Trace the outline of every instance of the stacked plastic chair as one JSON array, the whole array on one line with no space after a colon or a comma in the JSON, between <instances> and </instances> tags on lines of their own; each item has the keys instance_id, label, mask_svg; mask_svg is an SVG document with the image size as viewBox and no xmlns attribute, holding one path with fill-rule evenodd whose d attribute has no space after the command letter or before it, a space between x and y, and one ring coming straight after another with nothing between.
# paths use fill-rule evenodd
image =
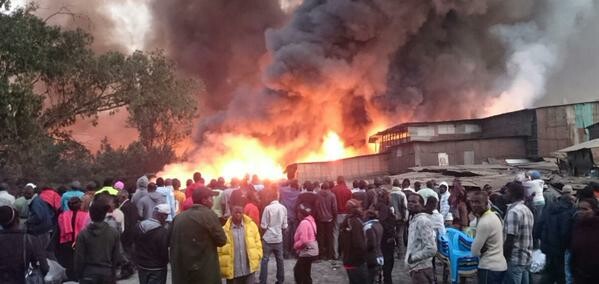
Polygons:
<instances>
[{"instance_id":1,"label":"stacked plastic chair","mask_svg":"<svg viewBox=\"0 0 599 284\"><path fill-rule=\"evenodd\" d=\"M477 274L478 264L479 258L471 255L471 246L473 242L473 238L458 230L451 228L447 228L446 237L449 243L449 257L451 280L452 284L459 282L460 277L470 277Z\"/></svg>"},{"instance_id":2,"label":"stacked plastic chair","mask_svg":"<svg viewBox=\"0 0 599 284\"><path fill-rule=\"evenodd\" d=\"M439 260L438 261L442 263L443 279L443 283L447 283L448 275L448 269L450 265L450 254L449 241L446 235L439 235L437 238L437 248L438 250L434 260L433 261L433 269L436 276L436 268L435 261Z\"/></svg>"}]
</instances>

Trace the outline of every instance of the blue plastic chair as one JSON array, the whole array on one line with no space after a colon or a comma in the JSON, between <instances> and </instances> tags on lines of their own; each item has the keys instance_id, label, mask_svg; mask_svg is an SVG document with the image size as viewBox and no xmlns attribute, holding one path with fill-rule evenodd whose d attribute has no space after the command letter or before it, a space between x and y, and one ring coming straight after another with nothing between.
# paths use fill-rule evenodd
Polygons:
<instances>
[{"instance_id":1,"label":"blue plastic chair","mask_svg":"<svg viewBox=\"0 0 599 284\"><path fill-rule=\"evenodd\" d=\"M476 273L478 269L478 257L473 257L470 250L473 240L473 239L464 233L458 230L451 228L447 228L447 238L449 241L449 256L451 280L452 283L458 283L460 276L470 276Z\"/></svg>"},{"instance_id":2,"label":"blue plastic chair","mask_svg":"<svg viewBox=\"0 0 599 284\"><path fill-rule=\"evenodd\" d=\"M437 240L437 253L433 262L433 269L436 276L436 265L435 261L437 260L441 262L442 266L442 271L443 283L447 283L448 275L448 269L450 265L449 259L450 255L449 241L446 235L438 235Z\"/></svg>"}]
</instances>

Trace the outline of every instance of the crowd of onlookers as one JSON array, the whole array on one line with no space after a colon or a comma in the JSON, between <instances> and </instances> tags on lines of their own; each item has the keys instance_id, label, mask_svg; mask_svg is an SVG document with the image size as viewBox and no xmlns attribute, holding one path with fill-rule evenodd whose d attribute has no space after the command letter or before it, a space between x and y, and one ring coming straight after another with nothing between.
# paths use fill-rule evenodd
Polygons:
<instances>
[{"instance_id":1,"label":"crowd of onlookers","mask_svg":"<svg viewBox=\"0 0 599 284\"><path fill-rule=\"evenodd\" d=\"M532 283L530 268L537 248L546 256L540 283L597 283L599 279L599 184L593 183L575 192L569 184L557 189L546 185L538 172L532 171L521 175L501 188L463 186L458 178L451 182L394 180L389 177L377 178L371 181L357 180L348 185L342 176L335 181L302 182L292 179L274 182L262 181L256 176L234 179L227 183L221 178L206 183L198 172L182 186L181 180L141 176L128 191L124 182L106 179L101 188L91 181L84 188L78 180L57 189L30 183L15 191L0 183L0 283L31 283L33 275L47 275L57 263L66 269L66 279L83 283L114 283L137 272L140 283L166 283L169 263L173 283L219 283L225 279L227 283L284 283L284 259L297 258L293 269L295 283L312 283L311 265L316 261L330 260L334 269L339 261L347 273L350 283L392 283L392 272L396 262L403 262L413 283L437 283L436 274L433 268L438 252L437 243L450 227L472 238L471 254L478 258L478 283ZM276 278L268 280L268 265L271 255L276 260Z\"/></svg>"}]
</instances>

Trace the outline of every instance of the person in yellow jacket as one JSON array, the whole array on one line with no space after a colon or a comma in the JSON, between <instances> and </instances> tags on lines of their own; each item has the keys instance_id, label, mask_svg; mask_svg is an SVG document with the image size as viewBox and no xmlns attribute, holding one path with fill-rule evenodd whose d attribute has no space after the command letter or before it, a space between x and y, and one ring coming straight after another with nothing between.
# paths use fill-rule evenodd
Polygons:
<instances>
[{"instance_id":1,"label":"person in yellow jacket","mask_svg":"<svg viewBox=\"0 0 599 284\"><path fill-rule=\"evenodd\" d=\"M222 247L218 248L221 276L226 279L227 284L240 284L255 283L254 276L260 265L263 254L260 234L257 226L251 218L243 214L243 207L235 205L232 209L231 216L227 221L223 227L227 238L227 244Z\"/></svg>"}]
</instances>

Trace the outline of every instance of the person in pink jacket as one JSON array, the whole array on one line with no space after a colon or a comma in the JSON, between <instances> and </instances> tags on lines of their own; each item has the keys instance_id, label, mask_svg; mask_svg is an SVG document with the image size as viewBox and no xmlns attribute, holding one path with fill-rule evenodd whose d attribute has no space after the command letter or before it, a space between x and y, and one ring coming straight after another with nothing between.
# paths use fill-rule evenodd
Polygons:
<instances>
[{"instance_id":1,"label":"person in pink jacket","mask_svg":"<svg viewBox=\"0 0 599 284\"><path fill-rule=\"evenodd\" d=\"M74 245L78 235L90 222L89 212L84 211L80 211L82 202L79 197L73 197L68 200L68 206L69 210L62 213L58 216L59 240L59 245L56 256L60 264L66 268L67 276L69 280L76 280L76 276L74 273L73 267Z\"/></svg>"},{"instance_id":2,"label":"person in pink jacket","mask_svg":"<svg viewBox=\"0 0 599 284\"><path fill-rule=\"evenodd\" d=\"M318 245L316 238L316 233L317 233L315 221L313 215L314 210L306 205L301 203L298 208L298 219L302 220L296 230L294 237L294 248L299 256L294 269L294 277L297 284L312 284L311 269L312 262L319 256Z\"/></svg>"}]
</instances>

